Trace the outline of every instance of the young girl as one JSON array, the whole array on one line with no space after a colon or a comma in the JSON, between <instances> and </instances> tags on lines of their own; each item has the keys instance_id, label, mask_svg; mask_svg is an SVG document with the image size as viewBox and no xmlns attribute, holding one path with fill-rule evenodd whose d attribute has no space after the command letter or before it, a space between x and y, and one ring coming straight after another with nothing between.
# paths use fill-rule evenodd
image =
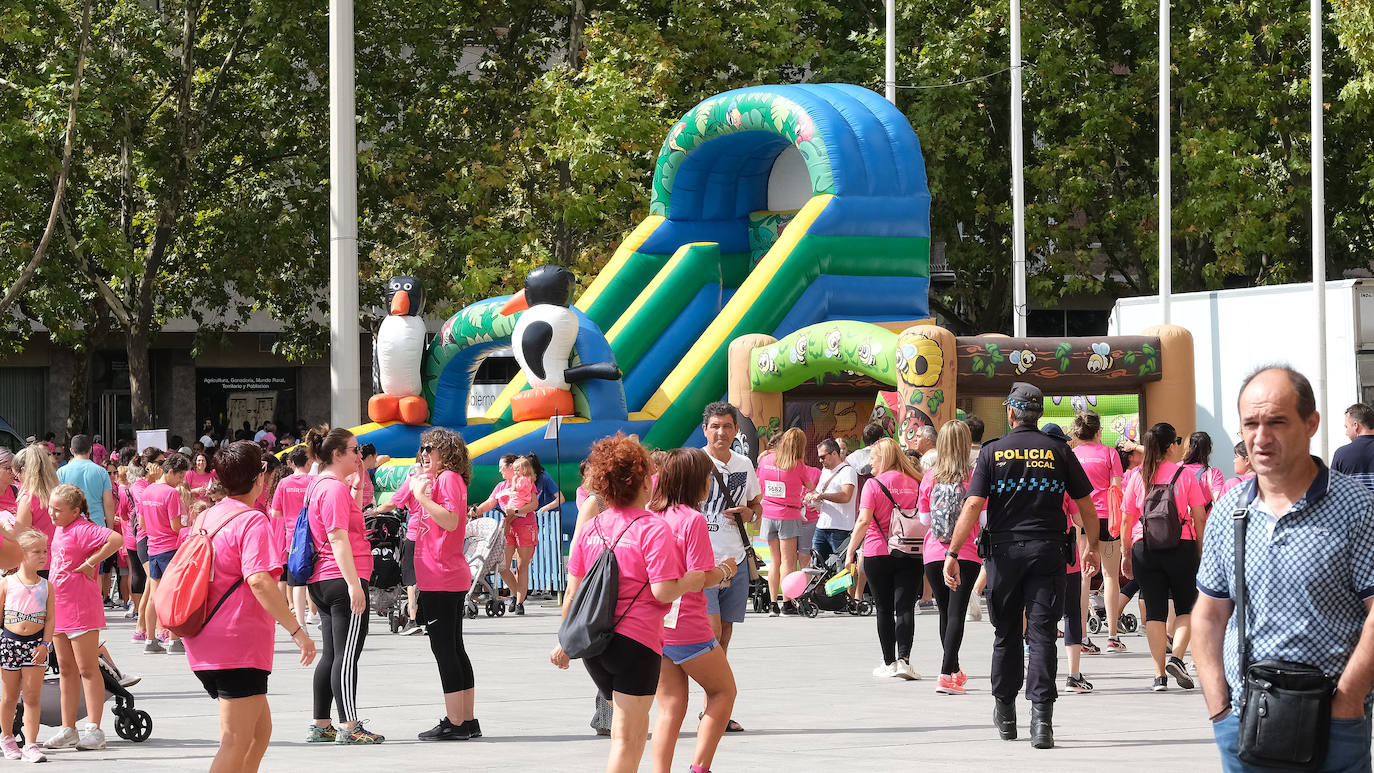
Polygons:
<instances>
[{"instance_id":1,"label":"young girl","mask_svg":"<svg viewBox=\"0 0 1374 773\"><path fill-rule=\"evenodd\" d=\"M0 605L4 610L4 626L0 633L0 716L13 716L21 692L25 701L24 732L29 743L21 750L12 734L0 737L0 749L7 759L19 759L34 763L47 761L36 742L39 725L42 683L53 633L55 596L50 582L37 573L48 561L47 537L37 530L29 529L19 535L18 542L23 554L23 559L17 572L7 576L0 586Z\"/></svg>"},{"instance_id":2,"label":"young girl","mask_svg":"<svg viewBox=\"0 0 1374 773\"><path fill-rule=\"evenodd\" d=\"M57 601L54 608L54 640L61 677L60 683L62 728L44 744L49 749L76 747L81 750L105 749L105 736L100 727L105 692L98 664L99 633L106 625L99 582L96 577L100 564L118 550L122 542L120 534L90 521L87 502L81 490L72 484L61 484L51 493L49 509L57 528L53 539L52 582ZM88 710L88 724L79 737L75 728L78 701L83 693Z\"/></svg>"},{"instance_id":3,"label":"young girl","mask_svg":"<svg viewBox=\"0 0 1374 773\"><path fill-rule=\"evenodd\" d=\"M523 615L528 583L528 569L537 544L538 524L533 512L537 504L534 469L529 460L523 457L503 457L500 466L503 482L497 485L488 499L472 511L477 514L486 513L499 503L504 514L506 555L500 571L502 580L511 591L511 611L517 615ZM510 564L514 557L516 565L515 571L511 571Z\"/></svg>"}]
</instances>

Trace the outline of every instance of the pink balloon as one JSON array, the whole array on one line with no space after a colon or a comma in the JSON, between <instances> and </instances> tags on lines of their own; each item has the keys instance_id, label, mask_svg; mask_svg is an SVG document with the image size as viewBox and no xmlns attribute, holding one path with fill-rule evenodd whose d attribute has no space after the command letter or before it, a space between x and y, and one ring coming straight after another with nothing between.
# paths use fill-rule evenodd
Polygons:
<instances>
[{"instance_id":1,"label":"pink balloon","mask_svg":"<svg viewBox=\"0 0 1374 773\"><path fill-rule=\"evenodd\" d=\"M804 571L794 571L783 578L781 585L781 589L786 598L792 599L796 599L805 593L809 578Z\"/></svg>"}]
</instances>

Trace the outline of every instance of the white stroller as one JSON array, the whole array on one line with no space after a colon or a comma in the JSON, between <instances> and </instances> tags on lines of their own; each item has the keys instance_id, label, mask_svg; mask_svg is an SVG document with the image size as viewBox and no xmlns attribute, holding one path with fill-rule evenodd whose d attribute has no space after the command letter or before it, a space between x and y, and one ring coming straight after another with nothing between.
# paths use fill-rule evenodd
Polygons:
<instances>
[{"instance_id":1,"label":"white stroller","mask_svg":"<svg viewBox=\"0 0 1374 773\"><path fill-rule=\"evenodd\" d=\"M495 575L505 554L504 530L500 521L486 516L468 520L464 545L464 556L471 570L472 584L466 603L466 614L469 619L478 617L479 605L483 605L488 618L504 616L505 607L498 599L495 586Z\"/></svg>"}]
</instances>

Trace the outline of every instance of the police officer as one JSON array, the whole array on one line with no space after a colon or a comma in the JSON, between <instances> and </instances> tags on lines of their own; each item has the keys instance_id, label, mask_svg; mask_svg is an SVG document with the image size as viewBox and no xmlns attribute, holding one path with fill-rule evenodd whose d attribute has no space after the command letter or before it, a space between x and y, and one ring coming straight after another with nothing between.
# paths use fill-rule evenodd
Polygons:
<instances>
[{"instance_id":1,"label":"police officer","mask_svg":"<svg viewBox=\"0 0 1374 773\"><path fill-rule=\"evenodd\" d=\"M1023 382L1015 382L1005 403L1010 432L984 445L975 464L967 498L950 543L944 568L946 584L956 589L961 580L957 554L987 506L987 524L980 538L991 596L988 613L995 629L991 682L995 702L994 722L1003 741L1017 738L1015 699L1024 679L1032 706L1031 737L1034 748L1053 748L1052 709L1057 696L1056 626L1064 611L1066 553L1072 546L1064 509L1064 494L1075 500L1085 523L1095 523L1091 484L1069 446L1038 431L1037 424L1044 411L1041 389ZM1097 568L1097 532L1088 530L1088 550L1083 559L1087 572ZM1023 666L1023 612L1026 620L1024 639L1030 644L1029 668Z\"/></svg>"}]
</instances>

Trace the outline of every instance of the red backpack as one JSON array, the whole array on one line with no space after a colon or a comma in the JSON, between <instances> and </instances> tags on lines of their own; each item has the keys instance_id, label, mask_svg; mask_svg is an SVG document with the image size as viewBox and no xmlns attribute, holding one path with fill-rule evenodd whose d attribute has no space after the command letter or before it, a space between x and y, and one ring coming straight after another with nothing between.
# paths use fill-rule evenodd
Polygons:
<instances>
[{"instance_id":1,"label":"red backpack","mask_svg":"<svg viewBox=\"0 0 1374 773\"><path fill-rule=\"evenodd\" d=\"M193 636L200 632L231 594L244 582L244 577L237 580L213 606L209 608L209 588L213 579L214 563L213 537L225 526L237 517L254 509L245 505L242 509L226 517L212 530L207 532L203 527L204 515L199 518L193 528L193 534L179 547L159 583L154 599L158 619L162 626L180 637Z\"/></svg>"}]
</instances>

